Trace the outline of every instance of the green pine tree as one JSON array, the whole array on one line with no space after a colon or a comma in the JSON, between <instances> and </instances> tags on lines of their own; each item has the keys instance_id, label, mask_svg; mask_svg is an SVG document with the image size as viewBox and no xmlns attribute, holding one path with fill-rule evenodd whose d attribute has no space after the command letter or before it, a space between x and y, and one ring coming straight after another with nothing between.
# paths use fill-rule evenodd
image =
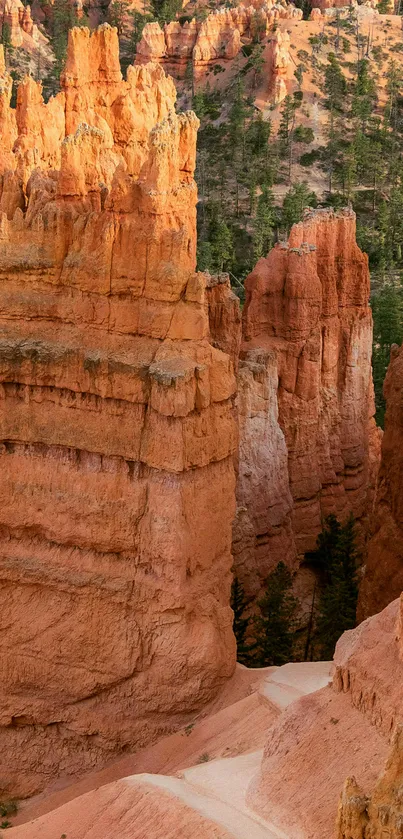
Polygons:
<instances>
[{"instance_id":1,"label":"green pine tree","mask_svg":"<svg viewBox=\"0 0 403 839\"><path fill-rule=\"evenodd\" d=\"M301 220L304 208L311 206L315 207L317 204L316 194L310 191L306 182L294 184L285 195L282 208L282 223L289 231L293 224Z\"/></svg>"},{"instance_id":2,"label":"green pine tree","mask_svg":"<svg viewBox=\"0 0 403 839\"><path fill-rule=\"evenodd\" d=\"M273 194L271 190L264 186L258 200L256 215L253 224L253 233L252 237L253 247L253 255L255 261L261 257L267 255L274 241L275 211Z\"/></svg>"},{"instance_id":3,"label":"green pine tree","mask_svg":"<svg viewBox=\"0 0 403 839\"><path fill-rule=\"evenodd\" d=\"M250 664L250 654L251 644L248 642L247 637L250 618L245 616L250 603L246 597L243 586L236 575L234 577L231 592L231 607L234 614L233 629L237 644L237 661L245 665Z\"/></svg>"},{"instance_id":4,"label":"green pine tree","mask_svg":"<svg viewBox=\"0 0 403 839\"><path fill-rule=\"evenodd\" d=\"M320 658L324 660L330 660L333 656L336 643L344 631L351 629L356 626L356 609L358 594L357 569L358 555L356 544L355 521L351 515L343 526L333 514L326 519L323 530L317 541L317 550L310 555L310 561L316 562L321 571L324 581L324 586L320 595L316 627L317 646Z\"/></svg>"},{"instance_id":5,"label":"green pine tree","mask_svg":"<svg viewBox=\"0 0 403 839\"><path fill-rule=\"evenodd\" d=\"M373 355L372 360L376 413L375 417L378 425L383 428L386 405L383 393L383 384L390 359L390 352L392 344L396 343L400 345L403 340L403 288L387 281L382 286L379 292L373 296L371 303L374 323L373 338Z\"/></svg>"},{"instance_id":6,"label":"green pine tree","mask_svg":"<svg viewBox=\"0 0 403 839\"><path fill-rule=\"evenodd\" d=\"M298 600L292 595L292 576L290 571L284 563L280 562L266 580L265 594L258 604L261 613L254 621L254 634L253 659L255 666L262 667L276 665L280 666L292 660L297 618L299 607Z\"/></svg>"}]
</instances>

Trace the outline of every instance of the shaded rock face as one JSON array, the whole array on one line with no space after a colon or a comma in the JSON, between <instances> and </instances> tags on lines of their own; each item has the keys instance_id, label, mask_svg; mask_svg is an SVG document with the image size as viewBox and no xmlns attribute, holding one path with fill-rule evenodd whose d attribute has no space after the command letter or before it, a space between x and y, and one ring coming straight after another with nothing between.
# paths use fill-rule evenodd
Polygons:
<instances>
[{"instance_id":1,"label":"shaded rock face","mask_svg":"<svg viewBox=\"0 0 403 839\"><path fill-rule=\"evenodd\" d=\"M375 683L364 682L363 678L366 674L363 666L357 666L358 655L352 667L340 665L336 668L335 683L339 689L350 689L353 703L370 717L372 724L380 727L386 736L391 735L391 746L384 768L373 789L364 791L359 785L354 777L348 777L345 782L340 799L337 820L337 839L399 839L403 834L403 727L401 702L398 698L401 694L403 650L402 621L403 610L403 595L382 614L398 612L395 635L391 643L395 657L393 675L393 684L391 684L391 656L384 655ZM383 677L388 688L378 695L378 683ZM364 626L379 623L380 615L360 626ZM379 645L379 641L374 636L375 645ZM365 628L362 632L365 640ZM400 608L395 610L399 602ZM385 666L386 661L390 667Z\"/></svg>"},{"instance_id":2,"label":"shaded rock face","mask_svg":"<svg viewBox=\"0 0 403 839\"><path fill-rule=\"evenodd\" d=\"M252 783L248 793L249 804L259 814L268 819L287 835L316 839L338 835L339 839L396 839L401 836L402 784L403 665L400 614L403 604L397 600L380 613L342 636L336 647L332 684L291 704L269 731L260 772ZM337 817L341 789L348 774L350 779L345 784ZM387 766L379 779L379 768Z\"/></svg>"},{"instance_id":3,"label":"shaded rock face","mask_svg":"<svg viewBox=\"0 0 403 839\"><path fill-rule=\"evenodd\" d=\"M402 488L403 453L402 449L403 429L402 403L403 397L403 348L393 346L391 354L391 359L384 384L384 391L387 402L385 421L385 428L382 440L381 458L372 525L372 536L369 542L364 577L360 586L359 615L362 618L379 610L400 594L403 588L403 511Z\"/></svg>"},{"instance_id":4,"label":"shaded rock face","mask_svg":"<svg viewBox=\"0 0 403 839\"><path fill-rule=\"evenodd\" d=\"M243 313L243 332L238 402L240 417L240 464L237 494L238 508L234 539L234 558L240 575L246 583L249 568L259 573L261 580L281 559L293 568L313 548L324 517L333 511L342 521L352 511L357 520L365 520L368 504L368 487L372 479L372 448L376 443L371 365L372 318L369 306L369 276L367 258L356 245L354 212L347 210L337 213L322 210L306 212L303 222L293 227L287 244L278 244L266 258L262 258L246 281L246 301Z\"/></svg>"},{"instance_id":5,"label":"shaded rock face","mask_svg":"<svg viewBox=\"0 0 403 839\"><path fill-rule=\"evenodd\" d=\"M401 839L403 832L403 728L401 724L395 734L390 753L384 769L371 795L367 796L358 785L355 778L351 777L346 780L340 800L337 822L337 839Z\"/></svg>"},{"instance_id":6,"label":"shaded rock face","mask_svg":"<svg viewBox=\"0 0 403 839\"><path fill-rule=\"evenodd\" d=\"M302 11L290 3L276 3L268 0L263 3L254 3L246 6L241 5L231 9L221 9L211 12L204 21L200 22L194 19L183 24L173 21L161 28L159 24L154 22L145 25L140 42L137 46L136 63L143 63L151 60L160 62L171 72L180 76L184 74L187 65L190 60L196 72L196 76L203 73L203 68L216 60L230 60L236 57L242 47L242 40L256 37L265 38L277 19L302 19Z\"/></svg>"},{"instance_id":7,"label":"shaded rock face","mask_svg":"<svg viewBox=\"0 0 403 839\"><path fill-rule=\"evenodd\" d=\"M1 795L25 796L39 789L59 773L85 772L124 748L143 745L158 734L182 725L196 709L212 698L235 667L235 646L229 602L236 432L233 410L234 370L229 356L210 343L204 275L195 274L195 184L193 178L197 121L193 114L175 115L175 87L159 66L129 67L127 82L120 76L117 32L106 25L90 36L88 29L71 30L62 92L45 106L38 85L29 78L20 86L16 114L7 111L6 91L1 98L3 143L1 208L0 411L0 582L1 590L0 785Z\"/></svg>"}]
</instances>

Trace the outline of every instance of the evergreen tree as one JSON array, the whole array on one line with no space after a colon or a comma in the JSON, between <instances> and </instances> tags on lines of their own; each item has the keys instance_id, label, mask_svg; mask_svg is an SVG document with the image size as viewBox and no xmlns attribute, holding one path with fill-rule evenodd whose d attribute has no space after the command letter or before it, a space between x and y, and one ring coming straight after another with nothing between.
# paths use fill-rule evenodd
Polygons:
<instances>
[{"instance_id":1,"label":"evergreen tree","mask_svg":"<svg viewBox=\"0 0 403 839\"><path fill-rule=\"evenodd\" d=\"M307 183L304 182L293 185L287 193L284 198L282 209L282 223L289 231L293 224L298 222L302 219L303 210L307 207L311 206L315 207L317 204L317 199L315 194L309 190Z\"/></svg>"},{"instance_id":2,"label":"evergreen tree","mask_svg":"<svg viewBox=\"0 0 403 839\"><path fill-rule=\"evenodd\" d=\"M354 519L351 515L343 526L333 514L326 519L324 528L317 541L317 550L310 555L310 559L316 562L321 569L324 580L324 586L319 599L319 605L316 626L316 632L320 657L324 660L330 660L333 656L336 643L344 631L351 629L356 625L356 609L358 594L357 569L358 554L356 546L355 524Z\"/></svg>"},{"instance_id":3,"label":"evergreen tree","mask_svg":"<svg viewBox=\"0 0 403 839\"><path fill-rule=\"evenodd\" d=\"M51 69L43 81L45 97L46 98L57 93L60 88L60 76L64 68L66 60L68 37L68 33L71 28L77 26L86 26L89 20L84 16L78 19L76 11L69 0L54 0L50 28L50 41L53 51L55 59Z\"/></svg>"},{"instance_id":4,"label":"evergreen tree","mask_svg":"<svg viewBox=\"0 0 403 839\"><path fill-rule=\"evenodd\" d=\"M3 44L5 61L6 66L8 69L9 59L12 53L13 49L11 41L11 30L10 26L7 22L3 22L1 33L1 43Z\"/></svg>"},{"instance_id":5,"label":"evergreen tree","mask_svg":"<svg viewBox=\"0 0 403 839\"><path fill-rule=\"evenodd\" d=\"M325 70L325 81L324 85L327 96L325 104L330 112L330 137L332 138L335 128L335 114L343 110L344 99L346 91L346 81L339 63L334 53L330 52L328 56L328 64Z\"/></svg>"},{"instance_id":6,"label":"evergreen tree","mask_svg":"<svg viewBox=\"0 0 403 839\"><path fill-rule=\"evenodd\" d=\"M175 19L182 6L181 0L151 0L151 10L154 16L161 25L163 25Z\"/></svg>"},{"instance_id":7,"label":"evergreen tree","mask_svg":"<svg viewBox=\"0 0 403 839\"><path fill-rule=\"evenodd\" d=\"M258 200L256 215L253 226L253 237L252 235L254 261L267 254L273 243L274 237L275 214L274 197L271 190L264 186Z\"/></svg>"},{"instance_id":8,"label":"evergreen tree","mask_svg":"<svg viewBox=\"0 0 403 839\"><path fill-rule=\"evenodd\" d=\"M357 78L352 103L352 115L357 118L362 132L365 133L366 127L369 119L376 105L377 95L375 82L370 72L370 63L368 59L364 58L358 62L358 67Z\"/></svg>"},{"instance_id":9,"label":"evergreen tree","mask_svg":"<svg viewBox=\"0 0 403 839\"><path fill-rule=\"evenodd\" d=\"M209 239L211 246L211 250L213 261L213 270L221 273L228 262L231 258L233 247L231 232L217 205L213 205L209 227Z\"/></svg>"},{"instance_id":10,"label":"evergreen tree","mask_svg":"<svg viewBox=\"0 0 403 839\"><path fill-rule=\"evenodd\" d=\"M253 71L252 82L252 90L254 90L260 80L264 65L263 49L262 45L258 43L254 47L250 56L249 60L249 64Z\"/></svg>"},{"instance_id":11,"label":"evergreen tree","mask_svg":"<svg viewBox=\"0 0 403 839\"><path fill-rule=\"evenodd\" d=\"M245 616L250 603L247 599L243 587L238 578L234 575L231 592L231 607L234 614L233 625L233 629L237 644L237 661L248 666L250 662L250 652L251 646L247 640L247 636L250 619Z\"/></svg>"},{"instance_id":12,"label":"evergreen tree","mask_svg":"<svg viewBox=\"0 0 403 839\"><path fill-rule=\"evenodd\" d=\"M129 4L128 0L112 0L108 8L108 21L110 25L117 28L119 39L127 35L128 23Z\"/></svg>"},{"instance_id":13,"label":"evergreen tree","mask_svg":"<svg viewBox=\"0 0 403 839\"><path fill-rule=\"evenodd\" d=\"M261 613L254 621L254 633L253 658L255 665L260 667L276 665L280 666L292 660L297 616L299 605L298 600L292 595L292 574L284 563L280 562L267 579L266 584L265 594L258 604Z\"/></svg>"},{"instance_id":14,"label":"evergreen tree","mask_svg":"<svg viewBox=\"0 0 403 839\"><path fill-rule=\"evenodd\" d=\"M376 413L375 417L377 424L383 427L386 404L383 394L383 384L390 358L390 352L392 344L396 343L400 345L403 340L403 290L401 285L397 286L391 282L385 282L379 292L373 296L371 301L374 325L373 340L373 356L372 360Z\"/></svg>"}]
</instances>

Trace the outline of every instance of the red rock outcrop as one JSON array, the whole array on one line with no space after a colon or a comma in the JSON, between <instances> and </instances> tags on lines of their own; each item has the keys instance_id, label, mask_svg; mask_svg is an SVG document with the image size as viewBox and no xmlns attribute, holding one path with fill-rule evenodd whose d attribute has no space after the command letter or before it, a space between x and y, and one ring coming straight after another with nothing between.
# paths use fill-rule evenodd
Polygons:
<instances>
[{"instance_id":1,"label":"red rock outcrop","mask_svg":"<svg viewBox=\"0 0 403 839\"><path fill-rule=\"evenodd\" d=\"M397 839L401 825L402 744L403 702L403 665L398 627L399 601L395 601L381 613L342 636L336 648L332 685L298 700L290 705L269 730L260 773L251 785L248 796L250 807L287 834L307 839L321 839L335 835L339 796L346 777L355 776L357 786L353 789L350 781L344 791L339 822L339 839ZM348 830L359 823L367 808L368 832ZM352 793L355 800L354 820L349 801ZM385 774L378 780L380 768L386 763ZM392 741L392 753L388 760Z\"/></svg>"},{"instance_id":2,"label":"red rock outcrop","mask_svg":"<svg viewBox=\"0 0 403 839\"><path fill-rule=\"evenodd\" d=\"M195 273L195 147L198 122L193 113L175 115L175 87L159 66L131 67L124 82L119 69L117 32L106 25L91 35L86 29L71 30L62 92L44 106L39 85L27 78L19 89L15 123L6 113L7 92L3 92L1 126L11 142L2 160L0 359L0 483L1 677L0 696L1 795L25 796L39 789L59 773L83 772L125 748L140 745L180 725L216 693L236 665L229 601L236 431L233 412L234 372L229 357L210 343L204 276ZM7 178L20 188L13 210ZM13 149L10 126L17 128Z\"/></svg>"},{"instance_id":3,"label":"red rock outcrop","mask_svg":"<svg viewBox=\"0 0 403 839\"><path fill-rule=\"evenodd\" d=\"M370 796L366 796L353 777L347 779L344 786L340 801L337 822L337 839L400 839L403 832L403 792L402 788L403 770L403 728L401 724L395 734L390 753L384 770Z\"/></svg>"},{"instance_id":4,"label":"red rock outcrop","mask_svg":"<svg viewBox=\"0 0 403 839\"><path fill-rule=\"evenodd\" d=\"M290 41L290 36L288 32L278 30L269 43L269 63L270 67L269 88L269 94L275 105L278 104L284 99L287 94L287 80L291 63L291 56L289 51Z\"/></svg>"},{"instance_id":5,"label":"red rock outcrop","mask_svg":"<svg viewBox=\"0 0 403 839\"><path fill-rule=\"evenodd\" d=\"M276 20L281 18L298 20L302 18L302 11L290 3L275 3L270 2L251 4L247 6L240 5L233 8L221 8L210 13L204 21L200 22L194 19L182 25L176 21L166 24L163 29L155 22L146 24L142 34L142 38L137 46L136 63L141 64L151 60L161 63L171 72L180 77L185 71L187 63L191 60L197 73L214 61L234 59L240 50L243 42L257 35L262 39L266 37ZM280 67L284 49L277 62Z\"/></svg>"},{"instance_id":6,"label":"red rock outcrop","mask_svg":"<svg viewBox=\"0 0 403 839\"><path fill-rule=\"evenodd\" d=\"M385 429L382 440L381 460L372 525L372 536L369 542L364 576L360 587L359 614L361 618L374 613L384 607L403 590L403 511L402 488L403 460L403 418L402 411L403 389L403 347L399 348L395 345L392 349L390 363L384 383L384 391L387 403L385 422Z\"/></svg>"},{"instance_id":7,"label":"red rock outcrop","mask_svg":"<svg viewBox=\"0 0 403 839\"><path fill-rule=\"evenodd\" d=\"M20 47L31 48L35 45L47 43L47 39L39 30L32 18L31 13L31 8L29 5L25 6L20 0L1 0L0 5L0 29L3 34L4 27L8 27L9 39L13 47Z\"/></svg>"},{"instance_id":8,"label":"red rock outcrop","mask_svg":"<svg viewBox=\"0 0 403 839\"><path fill-rule=\"evenodd\" d=\"M358 520L364 519L368 511L368 488L371 481L371 447L376 439L371 368L372 318L368 303L369 277L367 257L360 251L355 240L355 217L352 211L306 211L303 222L293 227L287 244L278 244L266 258L262 258L246 281L246 300L243 315L243 340L240 357L245 359L246 367L241 366L239 395L241 446L238 503L245 528L236 526L234 550L236 564L243 578L247 567L260 571L262 577L282 559L292 567L314 548L323 517L333 512L343 520L351 510Z\"/></svg>"}]
</instances>

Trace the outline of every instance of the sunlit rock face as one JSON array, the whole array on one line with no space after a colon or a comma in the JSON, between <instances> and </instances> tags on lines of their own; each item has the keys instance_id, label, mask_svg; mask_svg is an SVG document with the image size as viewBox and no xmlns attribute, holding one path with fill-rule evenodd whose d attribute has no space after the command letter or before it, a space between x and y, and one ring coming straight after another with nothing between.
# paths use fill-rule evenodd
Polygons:
<instances>
[{"instance_id":1,"label":"sunlit rock face","mask_svg":"<svg viewBox=\"0 0 403 839\"><path fill-rule=\"evenodd\" d=\"M198 122L194 114L175 114L175 86L158 65L130 67L125 82L120 75L117 32L105 25L91 35L87 29L71 30L61 93L44 105L40 85L28 78L20 86L15 113L9 107L9 83L5 73L0 98L1 159L0 460L1 701L0 705L1 795L27 796L58 775L87 771L125 748L138 746L178 726L214 695L235 668L235 648L229 604L231 527L235 504L234 454L237 436L233 408L235 379L232 359L211 343L204 276L195 273L195 147Z\"/></svg>"},{"instance_id":2,"label":"sunlit rock face","mask_svg":"<svg viewBox=\"0 0 403 839\"><path fill-rule=\"evenodd\" d=\"M378 439L373 418L374 410L371 364L372 340L372 318L369 304L369 275L367 258L356 245L354 212L347 210L338 212L320 210L305 212L303 221L292 228L288 243L277 244L266 258L261 258L246 281L238 402L240 414L240 460L234 545L235 564L248 589L255 590L281 559L294 569L314 547L325 516L333 512L343 521L351 511L359 522L366 522L373 474L377 461Z\"/></svg>"},{"instance_id":3,"label":"sunlit rock face","mask_svg":"<svg viewBox=\"0 0 403 839\"><path fill-rule=\"evenodd\" d=\"M266 37L278 19L302 20L302 11L290 3L280 4L267 0L261 3L257 2L230 8L222 8L212 11L203 21L191 20L181 24L177 21L171 21L162 28L157 21L146 24L136 50L136 63L140 64L150 61L162 63L169 71L180 77L184 75L188 63L192 63L196 79L202 77L206 67L217 61L226 61L235 58L241 50L243 39L262 39ZM271 70L273 92L276 87L275 80L281 61L277 60ZM288 36L284 32L283 39ZM282 96L276 100L281 101Z\"/></svg>"}]
</instances>

